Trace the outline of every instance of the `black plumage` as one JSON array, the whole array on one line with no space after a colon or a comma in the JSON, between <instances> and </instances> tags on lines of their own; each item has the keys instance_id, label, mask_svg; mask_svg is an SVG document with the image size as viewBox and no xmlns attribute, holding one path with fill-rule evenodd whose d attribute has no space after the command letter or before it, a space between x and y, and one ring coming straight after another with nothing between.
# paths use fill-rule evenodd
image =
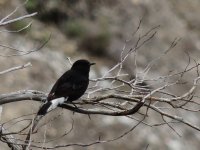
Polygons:
<instances>
[{"instance_id":1,"label":"black plumage","mask_svg":"<svg viewBox=\"0 0 200 150\"><path fill-rule=\"evenodd\" d=\"M89 61L85 60L78 60L72 65L71 69L65 72L56 82L52 88L47 98L47 102L40 108L37 115L44 115L49 111L53 109L67 101L67 102L71 102L80 98L85 92L88 86L89 82L89 78L90 66L94 64L95 63L90 63Z\"/></svg>"}]
</instances>

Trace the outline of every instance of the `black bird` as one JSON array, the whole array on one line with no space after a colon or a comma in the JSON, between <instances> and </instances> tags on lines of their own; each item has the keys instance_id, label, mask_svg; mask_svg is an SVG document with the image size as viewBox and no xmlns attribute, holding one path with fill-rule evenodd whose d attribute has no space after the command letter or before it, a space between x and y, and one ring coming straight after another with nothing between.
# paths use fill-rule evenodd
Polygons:
<instances>
[{"instance_id":1,"label":"black bird","mask_svg":"<svg viewBox=\"0 0 200 150\"><path fill-rule=\"evenodd\" d=\"M89 82L89 78L90 66L96 64L94 63L90 63L89 61L85 60L78 60L72 65L71 69L65 72L56 82L50 92L47 98L47 102L41 107L37 114L37 116L40 115L44 115L48 112L56 108L57 106L62 104L66 102L71 102L80 98L85 92L88 86Z\"/></svg>"},{"instance_id":2,"label":"black bird","mask_svg":"<svg viewBox=\"0 0 200 150\"><path fill-rule=\"evenodd\" d=\"M78 60L72 65L71 69L65 72L56 82L50 92L47 98L47 102L40 108L35 118L34 117L32 128L30 128L29 132L26 138L26 142L24 143L28 143L30 141L30 137L32 132L36 127L40 119L48 112L54 109L59 105L60 105L66 102L71 102L80 98L85 92L88 86L89 82L89 78L90 66L96 64L94 63L90 63L89 61L85 60ZM24 145L23 148L24 150L26 149L26 145Z\"/></svg>"}]
</instances>

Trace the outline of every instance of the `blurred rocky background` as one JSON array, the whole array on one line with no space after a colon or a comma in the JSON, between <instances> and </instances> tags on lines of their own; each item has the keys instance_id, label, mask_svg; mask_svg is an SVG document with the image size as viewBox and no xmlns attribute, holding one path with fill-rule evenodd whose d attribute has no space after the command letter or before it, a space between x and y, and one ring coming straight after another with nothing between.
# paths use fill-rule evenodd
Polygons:
<instances>
[{"instance_id":1,"label":"blurred rocky background","mask_svg":"<svg viewBox=\"0 0 200 150\"><path fill-rule=\"evenodd\" d=\"M156 58L169 47L172 41L176 38L182 38L177 46L154 66L149 75L151 77L167 74L172 70L180 71L184 69L188 62L188 58L185 52L189 52L190 56L198 60L200 53L200 0L167 0L72 0L29 0L26 5L21 7L15 14L17 16L37 11L39 13L36 17L17 22L5 27L1 27L0 30L18 30L32 21L31 27L19 33L0 32L1 37L0 44L9 45L18 49L25 50L30 50L36 47L51 35L50 41L39 51L24 56L8 57L0 57L1 64L0 69L1 70L31 62L33 66L22 70L0 76L0 94L12 92L27 89L33 89L48 92L58 77L70 67L67 57L70 57L74 61L80 58L86 58L98 64L92 69L91 78L99 77L119 60L120 54L126 40L131 39L127 44L127 49L136 43L137 38L132 36L138 25L140 19L143 18L140 29L141 34L155 26L160 25L156 36L139 50L138 59L138 67L142 70L151 60ZM68 147L59 149L80 150L84 149L95 150L144 150L149 143L148 150L198 150L200 146L200 133L178 123L174 128L180 133L180 137L166 125L158 127L150 127L145 125L141 125L128 135L116 141L108 143L94 145L90 147ZM110 139L118 136L132 127L137 122L129 120L124 117L91 116L91 121L87 115L74 114L66 110L57 109L54 113L50 114L46 121L57 114L64 113L59 118L47 126L47 138L53 138L58 137L61 133L70 129L73 117L74 123L74 128L72 132L64 138L49 143L49 146L61 144L74 143L88 143L98 140L99 136L103 139ZM1 119L1 123L24 114L29 114L38 110L40 104L36 102L26 101L4 105ZM0 0L0 17L3 18L24 2L19 0ZM184 114L187 119L200 126L199 112L192 114ZM131 57L123 70L134 75L135 71ZM190 83L174 90L178 93L182 93L190 87ZM183 79L187 82L191 83L194 76L194 72L192 72ZM148 121L151 123L159 123L158 116L152 113L153 117ZM10 50L0 47L0 54L9 54ZM8 149L7 145L0 143L1 150ZM37 138L38 140L43 138L43 132L41 132Z\"/></svg>"}]
</instances>

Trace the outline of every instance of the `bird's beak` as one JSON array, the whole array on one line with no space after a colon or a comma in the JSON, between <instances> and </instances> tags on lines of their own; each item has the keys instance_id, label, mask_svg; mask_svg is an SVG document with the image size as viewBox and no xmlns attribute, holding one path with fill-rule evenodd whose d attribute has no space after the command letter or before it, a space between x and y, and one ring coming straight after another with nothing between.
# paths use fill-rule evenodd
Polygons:
<instances>
[{"instance_id":1,"label":"bird's beak","mask_svg":"<svg viewBox=\"0 0 200 150\"><path fill-rule=\"evenodd\" d=\"M95 63L90 63L90 66L97 64Z\"/></svg>"}]
</instances>

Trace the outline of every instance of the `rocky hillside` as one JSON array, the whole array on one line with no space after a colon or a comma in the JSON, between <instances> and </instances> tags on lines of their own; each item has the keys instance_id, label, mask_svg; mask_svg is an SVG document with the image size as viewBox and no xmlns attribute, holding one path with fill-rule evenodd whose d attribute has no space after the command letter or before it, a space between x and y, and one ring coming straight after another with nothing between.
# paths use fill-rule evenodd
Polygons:
<instances>
[{"instance_id":1,"label":"rocky hillside","mask_svg":"<svg viewBox=\"0 0 200 150\"><path fill-rule=\"evenodd\" d=\"M1 66L0 70L4 70L10 67L21 65L31 62L33 67L28 68L1 76L0 80L1 84L0 89L0 94L26 89L34 89L48 92L58 77L70 67L66 57L70 57L73 61L79 58L86 58L97 63L91 74L91 78L102 75L109 67L113 65L118 61L126 40L126 52L136 43L139 35L159 25L160 27L156 29L157 33L153 39L138 50L137 58L139 71L145 68L148 63L162 54L170 45L175 38L181 38L177 46L166 55L158 61L148 74L149 78L161 75L167 74L171 71L179 71L184 70L188 62L188 57L187 52L193 58L198 60L200 56L200 34L199 30L200 24L200 1L196 0L191 1L171 0L167 1L163 0L122 0L70 0L66 1L58 0L57 1L49 0L41 1L30 0L27 4L22 6L15 14L16 16L37 11L38 15L33 18L24 20L5 27L0 28L2 30L18 30L31 21L32 23L31 27L20 33L16 33L0 32L1 36L0 44L9 45L18 49L27 51L36 48L51 35L50 41L40 50L25 56L9 57L0 57ZM128 130L135 122L122 117L91 116L91 121L86 115L74 114L69 111L59 109L55 111L55 114L50 114L48 119L57 114L62 113L64 114L50 125L46 127L48 129L47 138L54 138L71 127L72 119L74 120L74 129L70 135L57 142L50 142L49 145L78 142L83 143L88 143L97 140L100 134L103 139L107 139L115 137ZM177 134L167 126L152 128L143 124L133 132L121 139L110 143L95 145L87 149L101 150L106 149L112 150L117 149L131 150L144 149L149 144L148 150L162 149L163 150L198 150L200 146L200 134L190 128L177 124L176 128L182 137L177 136ZM24 114L37 111L40 104L35 102L20 102L13 104L8 104L3 106L2 122L6 121ZM0 0L0 17L3 17L24 2L19 0ZM136 71L133 64L134 56L131 56L127 62L124 71L130 73L134 78ZM199 111L193 115L183 114L198 125L200 124L199 115ZM182 93L190 87L190 83L179 88L171 89L178 93ZM184 81L191 83L196 72L191 72L184 77ZM138 25L142 17L142 21L138 35L132 36ZM2 56L10 53L10 51L0 46ZM152 116L150 122L156 122L158 117L152 111ZM88 148L70 147L69 150L86 149ZM0 143L4 150L8 149L6 144ZM43 137L43 131L38 138Z\"/></svg>"}]
</instances>

